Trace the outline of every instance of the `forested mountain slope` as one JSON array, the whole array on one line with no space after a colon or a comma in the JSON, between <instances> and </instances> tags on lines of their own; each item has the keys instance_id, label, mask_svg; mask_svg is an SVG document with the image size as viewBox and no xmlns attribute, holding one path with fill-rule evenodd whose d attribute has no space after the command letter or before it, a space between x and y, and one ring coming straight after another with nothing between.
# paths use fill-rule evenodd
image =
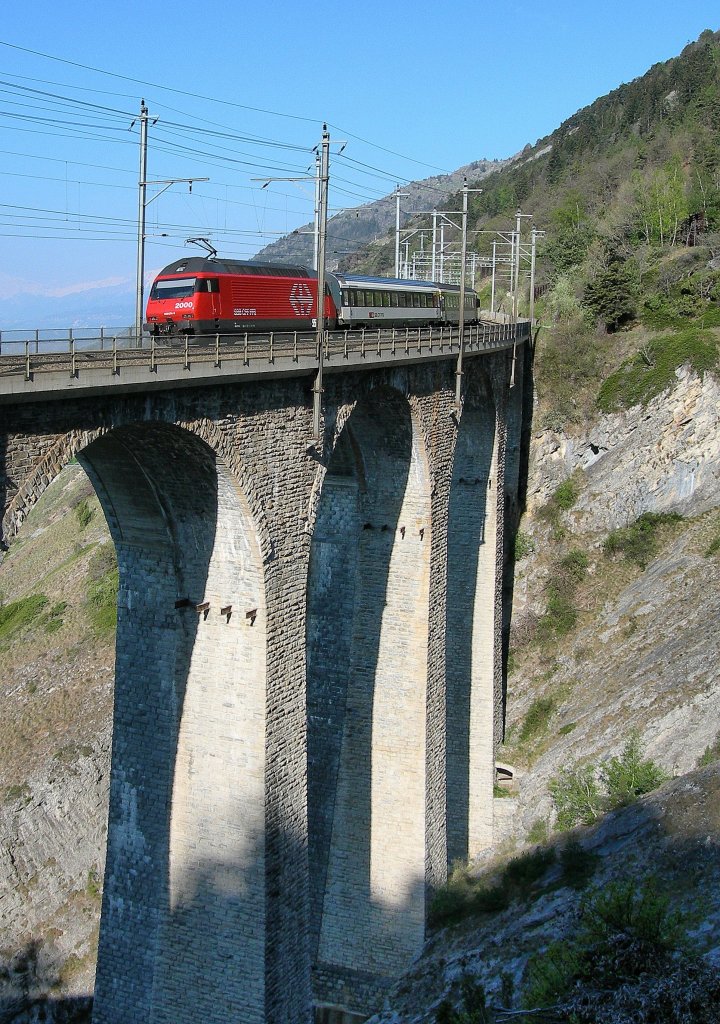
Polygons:
<instances>
[{"instance_id":1,"label":"forested mountain slope","mask_svg":"<svg viewBox=\"0 0 720 1024\"><path fill-rule=\"evenodd\" d=\"M432 934L425 953L392 997L384 1022L572 1021L623 1024L627 1021L702 1022L720 1020L720 909L716 897L720 858L716 765L720 756L720 432L718 365L720 329L720 38L709 31L674 60L594 103L486 181L472 205L476 225L508 229L519 205L547 232L541 249L527 495L514 546L505 741L496 754L504 770L495 800L496 848L467 868L460 866L434 903Z\"/></svg>"}]
</instances>

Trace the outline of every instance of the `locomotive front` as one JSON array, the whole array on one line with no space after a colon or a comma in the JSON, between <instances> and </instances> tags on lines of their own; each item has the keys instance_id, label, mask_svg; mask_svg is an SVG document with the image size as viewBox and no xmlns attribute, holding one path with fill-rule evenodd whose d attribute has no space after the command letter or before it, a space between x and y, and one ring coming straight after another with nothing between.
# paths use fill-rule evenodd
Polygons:
<instances>
[{"instance_id":1,"label":"locomotive front","mask_svg":"<svg viewBox=\"0 0 720 1024\"><path fill-rule=\"evenodd\" d=\"M148 299L144 329L153 335L169 335L202 333L216 329L219 316L218 300L219 294L219 278L208 273L204 266L206 261L189 260L166 267L154 281ZM202 270L192 265L198 263L203 264Z\"/></svg>"}]
</instances>

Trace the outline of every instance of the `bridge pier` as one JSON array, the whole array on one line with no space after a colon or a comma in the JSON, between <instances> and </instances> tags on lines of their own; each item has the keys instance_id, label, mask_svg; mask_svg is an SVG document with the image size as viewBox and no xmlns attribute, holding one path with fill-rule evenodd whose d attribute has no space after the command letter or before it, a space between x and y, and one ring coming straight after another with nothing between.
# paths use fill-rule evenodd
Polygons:
<instances>
[{"instance_id":1,"label":"bridge pier","mask_svg":"<svg viewBox=\"0 0 720 1024\"><path fill-rule=\"evenodd\" d=\"M448 860L492 843L493 750L501 723L502 566L509 357L500 352L466 360L466 401L458 425L453 421L454 365L451 360L326 375L323 451L307 453L312 416L308 378L0 405L0 430L4 434L5 536L11 538L24 514L69 459L78 455L96 487L117 549L120 570L114 736L107 858L94 1012L94 1024L221 1024L310 1024L313 1004L368 1015L423 946L427 895L447 877Z\"/></svg>"}]
</instances>

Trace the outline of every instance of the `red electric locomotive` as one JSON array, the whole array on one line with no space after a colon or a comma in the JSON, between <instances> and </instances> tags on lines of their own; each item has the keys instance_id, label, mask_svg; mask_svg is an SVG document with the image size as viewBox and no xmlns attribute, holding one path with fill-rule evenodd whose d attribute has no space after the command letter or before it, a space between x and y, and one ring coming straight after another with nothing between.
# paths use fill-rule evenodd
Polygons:
<instances>
[{"instance_id":1,"label":"red electric locomotive","mask_svg":"<svg viewBox=\"0 0 720 1024\"><path fill-rule=\"evenodd\" d=\"M316 326L317 276L303 266L289 266L243 261L191 257L176 261L164 268L154 281L147 304L145 330L153 335L224 334L264 331L310 331ZM337 321L337 311L330 293L326 289L325 318L329 327Z\"/></svg>"}]
</instances>

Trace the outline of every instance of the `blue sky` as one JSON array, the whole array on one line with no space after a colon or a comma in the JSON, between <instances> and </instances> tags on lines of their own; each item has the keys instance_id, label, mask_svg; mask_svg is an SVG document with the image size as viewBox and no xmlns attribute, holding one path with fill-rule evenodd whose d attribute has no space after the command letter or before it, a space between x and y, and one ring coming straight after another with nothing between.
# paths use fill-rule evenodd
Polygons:
<instances>
[{"instance_id":1,"label":"blue sky","mask_svg":"<svg viewBox=\"0 0 720 1024\"><path fill-rule=\"evenodd\" d=\"M179 182L148 204L147 273L174 259L190 235L210 235L225 255L247 259L267 241L312 219L312 184L275 182L264 189L252 178L301 177L311 172L323 120L328 121L333 141L330 205L337 208L355 206L391 192L396 184L450 170L483 157L506 157L548 133L577 109L676 54L705 28L720 28L720 9L711 0L606 0L602 3L458 0L453 4L359 0L350 5L296 2L217 4L137 2L99 6L79 0L47 0L39 5L6 5L0 30L0 299L23 293L65 294L111 284L133 288L136 256L138 133L130 124L143 96L157 122L149 131L148 179L209 177L192 188Z\"/></svg>"}]
</instances>

